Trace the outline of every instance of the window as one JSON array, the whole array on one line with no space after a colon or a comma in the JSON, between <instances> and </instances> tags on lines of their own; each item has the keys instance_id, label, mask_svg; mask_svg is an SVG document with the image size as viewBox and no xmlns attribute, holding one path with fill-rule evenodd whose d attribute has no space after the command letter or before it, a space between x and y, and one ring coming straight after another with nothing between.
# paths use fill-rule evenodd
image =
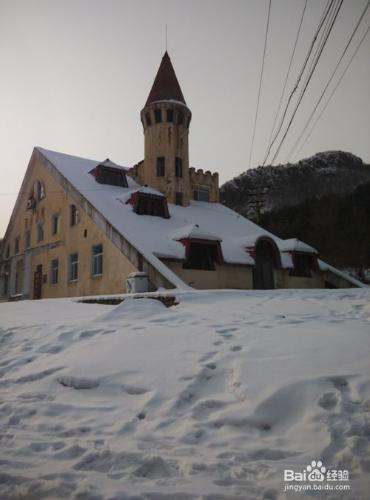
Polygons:
<instances>
[{"instance_id":1,"label":"window","mask_svg":"<svg viewBox=\"0 0 370 500\"><path fill-rule=\"evenodd\" d=\"M160 177L164 176L165 174L165 157L157 157L157 176Z\"/></svg>"},{"instance_id":2,"label":"window","mask_svg":"<svg viewBox=\"0 0 370 500\"><path fill-rule=\"evenodd\" d=\"M146 125L149 126L152 124L151 117L149 112L148 111L145 115Z\"/></svg>"},{"instance_id":3,"label":"window","mask_svg":"<svg viewBox=\"0 0 370 500\"><path fill-rule=\"evenodd\" d=\"M187 123L186 126L188 129L190 124L191 118L190 114L187 119Z\"/></svg>"},{"instance_id":4,"label":"window","mask_svg":"<svg viewBox=\"0 0 370 500\"><path fill-rule=\"evenodd\" d=\"M167 122L172 123L173 123L174 119L174 113L172 109L167 109Z\"/></svg>"},{"instance_id":5,"label":"window","mask_svg":"<svg viewBox=\"0 0 370 500\"><path fill-rule=\"evenodd\" d=\"M175 173L176 177L182 177L182 159L178 157L176 157L175 160Z\"/></svg>"},{"instance_id":6,"label":"window","mask_svg":"<svg viewBox=\"0 0 370 500\"><path fill-rule=\"evenodd\" d=\"M101 275L103 271L103 248L102 244L99 244L92 247L92 275L95 276Z\"/></svg>"},{"instance_id":7,"label":"window","mask_svg":"<svg viewBox=\"0 0 370 500\"><path fill-rule=\"evenodd\" d=\"M31 245L31 232L30 230L26 230L25 233L25 249L29 249Z\"/></svg>"},{"instance_id":8,"label":"window","mask_svg":"<svg viewBox=\"0 0 370 500\"><path fill-rule=\"evenodd\" d=\"M56 235L59 231L59 222L60 218L59 214L54 214L52 217L52 235Z\"/></svg>"},{"instance_id":9,"label":"window","mask_svg":"<svg viewBox=\"0 0 370 500\"><path fill-rule=\"evenodd\" d=\"M169 218L167 203L165 197L161 196L153 195L145 193L138 193L138 197L136 203L134 211L139 215L144 215L157 216L165 218Z\"/></svg>"},{"instance_id":10,"label":"window","mask_svg":"<svg viewBox=\"0 0 370 500\"><path fill-rule=\"evenodd\" d=\"M184 116L183 112L179 112L178 115L177 120L177 124L182 125L184 122Z\"/></svg>"},{"instance_id":11,"label":"window","mask_svg":"<svg viewBox=\"0 0 370 500\"><path fill-rule=\"evenodd\" d=\"M40 242L44 240L44 226L43 222L41 222L37 224L37 241Z\"/></svg>"},{"instance_id":12,"label":"window","mask_svg":"<svg viewBox=\"0 0 370 500\"><path fill-rule=\"evenodd\" d=\"M79 213L77 207L73 204L71 205L70 206L70 226L73 226L78 224L79 220Z\"/></svg>"},{"instance_id":13,"label":"window","mask_svg":"<svg viewBox=\"0 0 370 500\"><path fill-rule=\"evenodd\" d=\"M155 110L154 111L155 123L161 123L162 121L162 114L161 109L157 109Z\"/></svg>"},{"instance_id":14,"label":"window","mask_svg":"<svg viewBox=\"0 0 370 500\"><path fill-rule=\"evenodd\" d=\"M45 188L43 182L39 180L37 180L36 183L36 196L38 201L41 201L44 197L45 199Z\"/></svg>"},{"instance_id":15,"label":"window","mask_svg":"<svg viewBox=\"0 0 370 500\"><path fill-rule=\"evenodd\" d=\"M14 250L15 254L18 254L20 250L20 239L18 236L16 239L15 237L14 244Z\"/></svg>"},{"instance_id":16,"label":"window","mask_svg":"<svg viewBox=\"0 0 370 500\"><path fill-rule=\"evenodd\" d=\"M69 256L69 281L74 281L78 280L78 253L74 253Z\"/></svg>"},{"instance_id":17,"label":"window","mask_svg":"<svg viewBox=\"0 0 370 500\"><path fill-rule=\"evenodd\" d=\"M294 269L292 273L294 276L307 277L311 277L311 270L314 269L314 257L312 254L298 253L294 253L293 259L294 263Z\"/></svg>"},{"instance_id":18,"label":"window","mask_svg":"<svg viewBox=\"0 0 370 500\"><path fill-rule=\"evenodd\" d=\"M126 176L124 171L120 169L111 167L99 166L97 168L96 181L101 184L114 185L112 186L128 187Z\"/></svg>"},{"instance_id":19,"label":"window","mask_svg":"<svg viewBox=\"0 0 370 500\"><path fill-rule=\"evenodd\" d=\"M59 260L57 259L53 259L51 262L51 284L56 284L58 283L59 273Z\"/></svg>"},{"instance_id":20,"label":"window","mask_svg":"<svg viewBox=\"0 0 370 500\"><path fill-rule=\"evenodd\" d=\"M10 255L10 245L8 244L6 248L6 253L5 258L8 259Z\"/></svg>"},{"instance_id":21,"label":"window","mask_svg":"<svg viewBox=\"0 0 370 500\"><path fill-rule=\"evenodd\" d=\"M175 201L176 205L182 205L183 203L183 193L181 192L176 192L176 193L175 197L176 195Z\"/></svg>"},{"instance_id":22,"label":"window","mask_svg":"<svg viewBox=\"0 0 370 500\"><path fill-rule=\"evenodd\" d=\"M193 194L194 200L199 201L204 201L208 202L209 200L209 187L205 186L195 186L193 192Z\"/></svg>"},{"instance_id":23,"label":"window","mask_svg":"<svg viewBox=\"0 0 370 500\"><path fill-rule=\"evenodd\" d=\"M190 241L187 251L187 258L182 267L186 269L211 270L215 270L215 262L219 262L219 257L218 242L210 242Z\"/></svg>"}]
</instances>

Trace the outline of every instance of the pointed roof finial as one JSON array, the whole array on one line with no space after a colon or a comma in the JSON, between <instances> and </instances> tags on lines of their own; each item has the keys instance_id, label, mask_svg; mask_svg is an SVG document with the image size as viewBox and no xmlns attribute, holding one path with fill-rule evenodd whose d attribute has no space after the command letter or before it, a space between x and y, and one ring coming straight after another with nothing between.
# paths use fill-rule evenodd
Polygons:
<instances>
[{"instance_id":1,"label":"pointed roof finial","mask_svg":"<svg viewBox=\"0 0 370 500\"><path fill-rule=\"evenodd\" d=\"M186 105L186 103L178 81L170 58L166 49L152 87L145 105L147 105L153 102L163 100L174 100L179 101Z\"/></svg>"}]
</instances>

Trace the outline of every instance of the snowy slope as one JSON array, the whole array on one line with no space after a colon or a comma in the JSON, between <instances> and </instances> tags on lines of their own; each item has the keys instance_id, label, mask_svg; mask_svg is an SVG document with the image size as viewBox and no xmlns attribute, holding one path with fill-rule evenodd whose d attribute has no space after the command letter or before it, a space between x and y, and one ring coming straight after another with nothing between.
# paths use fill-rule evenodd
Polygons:
<instances>
[{"instance_id":1,"label":"snowy slope","mask_svg":"<svg viewBox=\"0 0 370 500\"><path fill-rule=\"evenodd\" d=\"M349 470L351 491L318 498L368 499L370 460L370 289L345 290L213 291L176 293L180 304L168 309L153 299L127 299L118 306L84 304L68 299L0 303L1 350L0 363L1 466L0 499L92 499L209 500L311 498L307 495L285 496L282 476L284 468L302 469L313 460L322 460L327 467Z\"/></svg>"}]
</instances>

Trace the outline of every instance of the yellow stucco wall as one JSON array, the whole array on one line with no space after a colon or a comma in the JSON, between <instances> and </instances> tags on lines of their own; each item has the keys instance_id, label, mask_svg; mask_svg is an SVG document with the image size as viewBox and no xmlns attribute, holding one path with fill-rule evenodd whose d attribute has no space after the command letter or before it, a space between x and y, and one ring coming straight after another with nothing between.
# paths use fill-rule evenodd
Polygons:
<instances>
[{"instance_id":1,"label":"yellow stucco wall","mask_svg":"<svg viewBox=\"0 0 370 500\"><path fill-rule=\"evenodd\" d=\"M186 283L194 288L203 289L249 289L253 288L253 283L252 268L243 266L236 266L220 265L216 264L216 268L214 271L202 270L183 269L181 261L164 261L166 265L182 279Z\"/></svg>"},{"instance_id":2,"label":"yellow stucco wall","mask_svg":"<svg viewBox=\"0 0 370 500\"><path fill-rule=\"evenodd\" d=\"M20 204L11 225L11 229L6 238L5 246L10 242L10 259L15 255L14 240L19 237L19 254L24 256L24 273L29 273L29 284L23 292L33 298L33 277L37 265L41 264L43 268L42 272L47 281L42 283L42 298L118 293L125 292L125 278L129 273L138 270L133 265L107 237L104 233L78 205L76 201L70 195L66 193L41 162L36 160L22 195ZM35 210L26 210L27 198L36 180L40 180L44 183L46 196L37 205ZM101 276L95 277L91 276L92 245L103 244L103 272ZM69 255L78 252L79 256L79 276L77 281L73 282L68 281ZM51 284L51 260L59 258L59 275L58 284ZM74 226L70 226L70 203L75 203L79 210L79 222ZM52 235L52 216L57 213L60 217L58 234ZM37 243L37 223L44 221L44 240ZM25 249L25 234L26 228L31 229L31 249Z\"/></svg>"}]
</instances>

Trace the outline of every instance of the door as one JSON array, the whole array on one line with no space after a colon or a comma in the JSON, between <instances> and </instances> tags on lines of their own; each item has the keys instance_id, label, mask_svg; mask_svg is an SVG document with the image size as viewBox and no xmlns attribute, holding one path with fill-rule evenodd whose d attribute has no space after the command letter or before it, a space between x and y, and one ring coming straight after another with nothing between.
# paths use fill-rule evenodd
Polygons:
<instances>
[{"instance_id":1,"label":"door","mask_svg":"<svg viewBox=\"0 0 370 500\"><path fill-rule=\"evenodd\" d=\"M38 265L35 272L34 273L33 294L33 298L36 299L41 299L42 295L42 265Z\"/></svg>"},{"instance_id":2,"label":"door","mask_svg":"<svg viewBox=\"0 0 370 500\"><path fill-rule=\"evenodd\" d=\"M254 289L274 289L274 249L271 243L267 241L262 241L257 243L256 250L255 268L253 273Z\"/></svg>"}]
</instances>

